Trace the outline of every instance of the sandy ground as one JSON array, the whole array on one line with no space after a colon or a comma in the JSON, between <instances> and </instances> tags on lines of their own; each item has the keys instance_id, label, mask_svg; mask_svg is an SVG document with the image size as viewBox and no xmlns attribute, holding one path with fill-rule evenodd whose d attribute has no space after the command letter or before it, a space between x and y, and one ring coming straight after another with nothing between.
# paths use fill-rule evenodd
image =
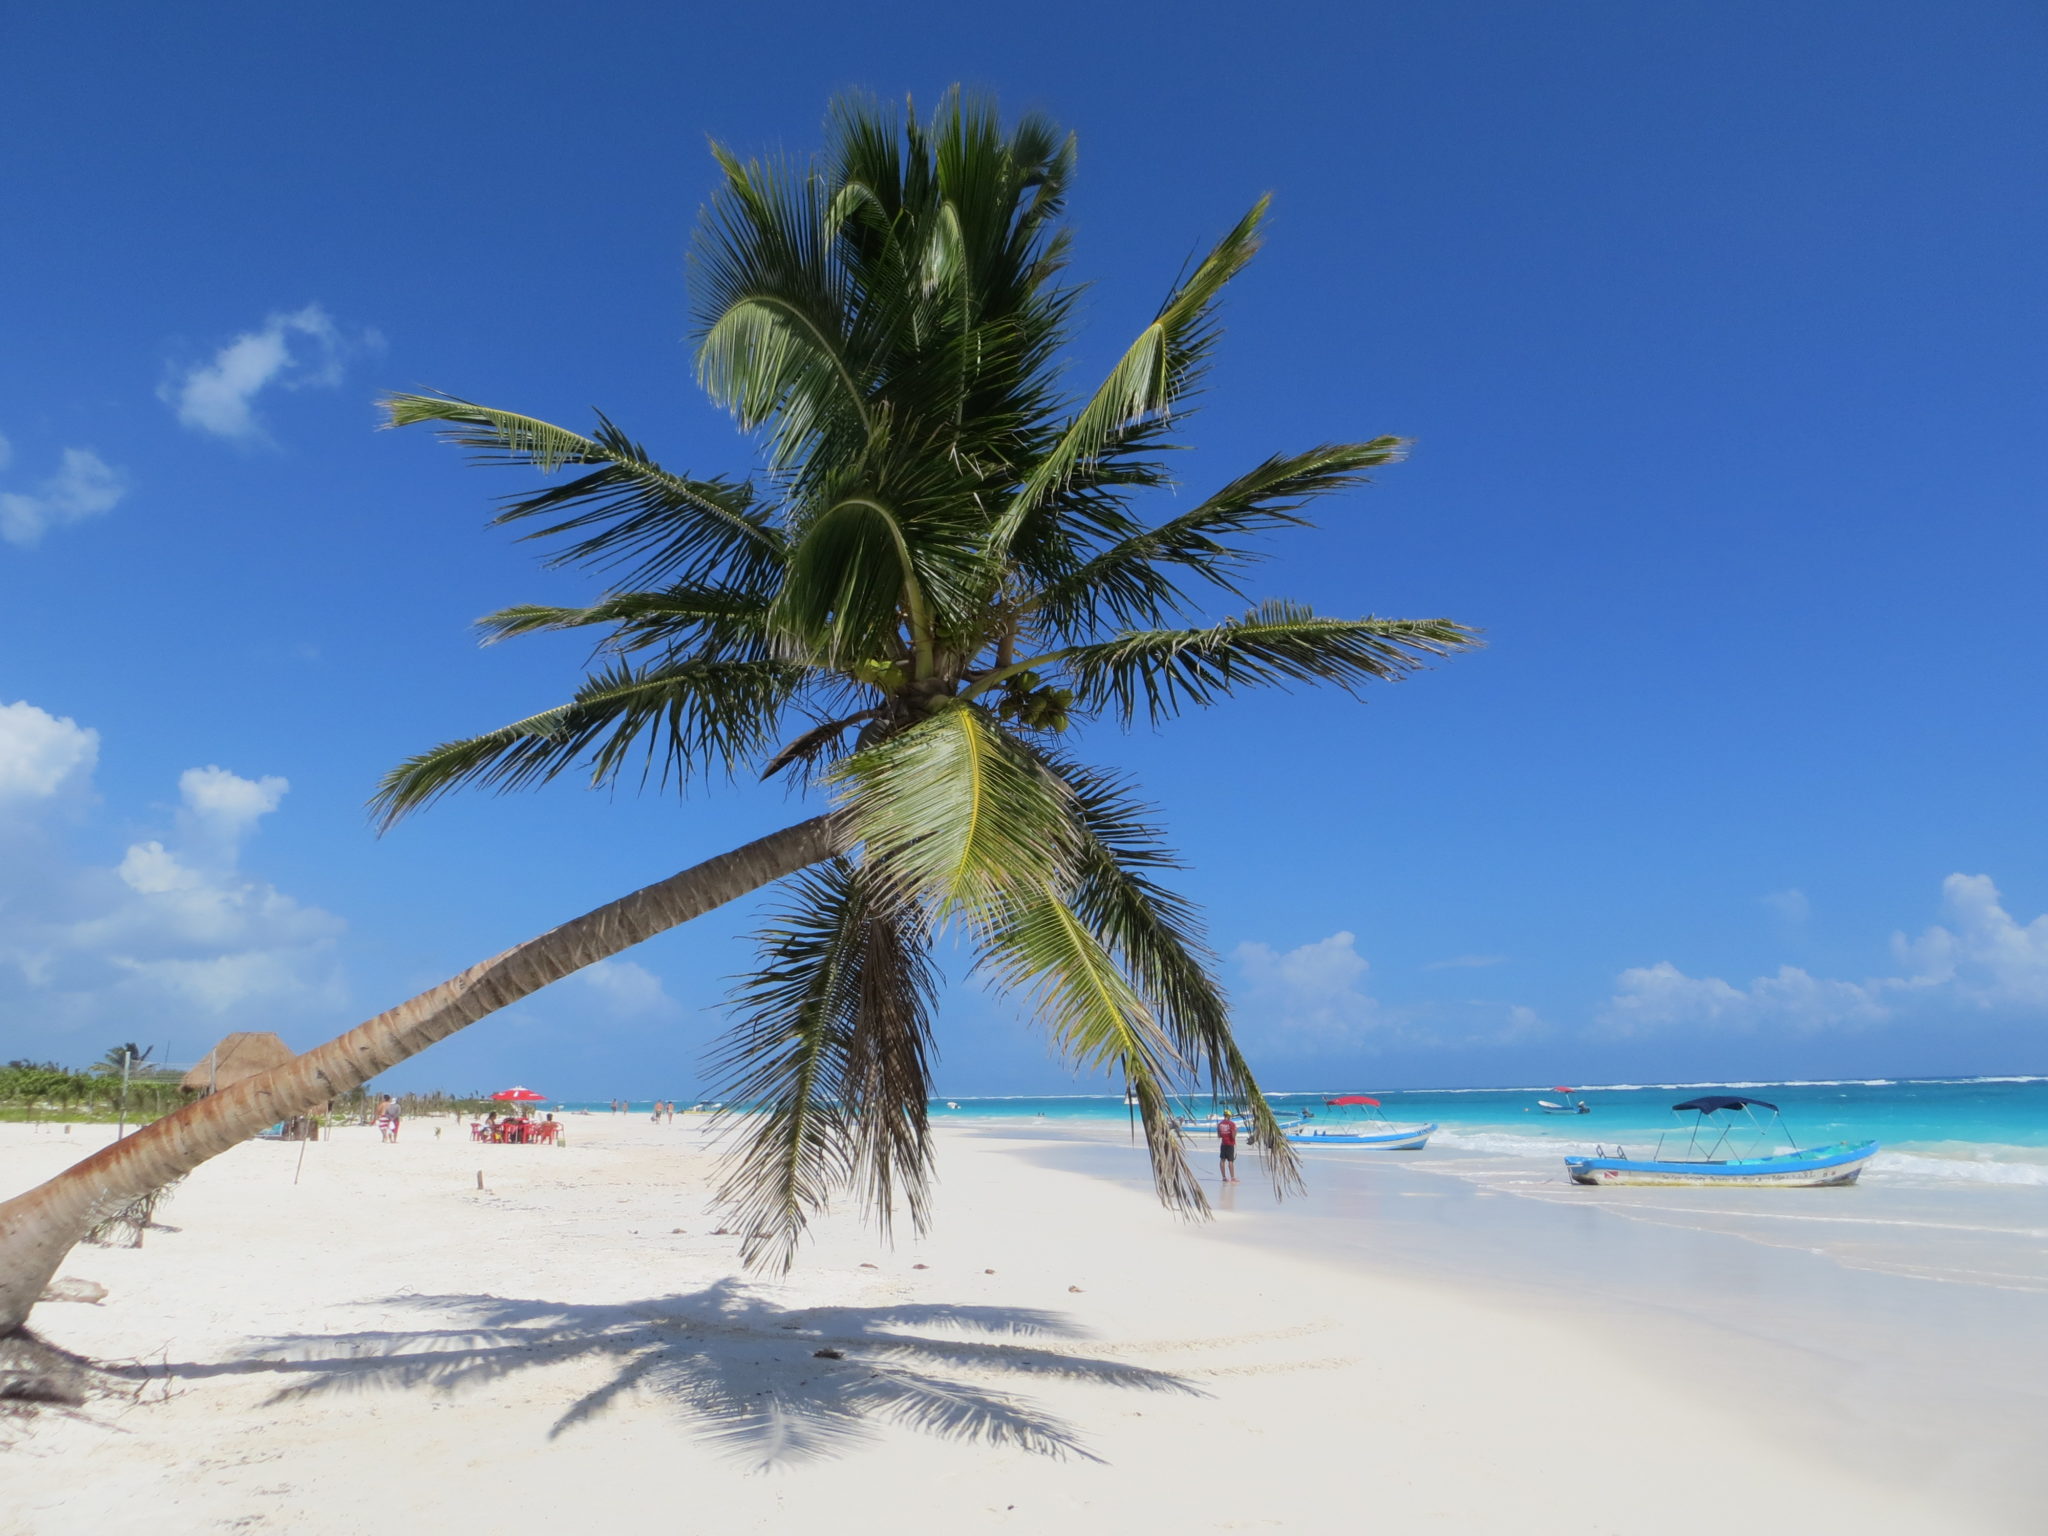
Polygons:
<instances>
[{"instance_id":1,"label":"sandy ground","mask_svg":"<svg viewBox=\"0 0 2048 1536\"><path fill-rule=\"evenodd\" d=\"M1789 1426L1743 1422L1623 1358L1609 1343L1498 1295L1339 1268L1239 1241L1256 1215L1222 1215L1233 1233L1177 1225L1125 1184L1048 1169L1003 1133L944 1131L936 1233L889 1249L851 1220L830 1225L788 1281L748 1280L705 1207L714 1164L697 1127L593 1116L572 1120L569 1148L478 1147L416 1120L393 1147L360 1130L311 1147L295 1186L296 1146L245 1145L180 1187L141 1251L80 1248L63 1272L108 1286L102 1305L44 1305L34 1321L47 1338L97 1359L130 1361L137 1399L0 1433L0 1531L12 1536L201 1532L396 1533L476 1528L614 1530L655 1519L683 1531L1040 1531L1289 1530L1324 1524L1466 1533L1719 1533L1755 1518L1812 1536L1991 1529L1830 1462ZM0 1193L29 1186L107 1136L0 1125Z\"/></svg>"}]
</instances>

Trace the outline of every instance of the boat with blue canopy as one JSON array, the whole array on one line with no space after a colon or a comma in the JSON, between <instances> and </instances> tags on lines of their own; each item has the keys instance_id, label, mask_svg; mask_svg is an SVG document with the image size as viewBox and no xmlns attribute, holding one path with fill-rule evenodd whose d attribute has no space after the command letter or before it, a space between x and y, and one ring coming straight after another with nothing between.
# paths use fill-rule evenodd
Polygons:
<instances>
[{"instance_id":1,"label":"boat with blue canopy","mask_svg":"<svg viewBox=\"0 0 2048 1536\"><path fill-rule=\"evenodd\" d=\"M1878 1142L1841 1142L1802 1149L1770 1150L1786 1134L1778 1105L1736 1095L1708 1095L1673 1105L1674 1115L1692 1114L1684 1150L1665 1154L1666 1133L1649 1157L1630 1158L1623 1146L1610 1155L1603 1145L1591 1156L1566 1156L1565 1161L1570 1180L1581 1185L1677 1185L1819 1187L1852 1185L1879 1148ZM1711 1138L1703 1151L1700 1142L1711 1132ZM1759 1117L1757 1110L1769 1111L1769 1118Z\"/></svg>"},{"instance_id":2,"label":"boat with blue canopy","mask_svg":"<svg viewBox=\"0 0 2048 1536\"><path fill-rule=\"evenodd\" d=\"M1301 1123L1284 1131L1288 1142L1298 1145L1389 1150L1420 1150L1439 1127L1436 1123L1401 1126L1388 1121L1378 1099L1363 1095L1344 1095L1325 1100L1326 1108L1355 1107L1368 1113L1334 1119L1320 1124Z\"/></svg>"}]
</instances>

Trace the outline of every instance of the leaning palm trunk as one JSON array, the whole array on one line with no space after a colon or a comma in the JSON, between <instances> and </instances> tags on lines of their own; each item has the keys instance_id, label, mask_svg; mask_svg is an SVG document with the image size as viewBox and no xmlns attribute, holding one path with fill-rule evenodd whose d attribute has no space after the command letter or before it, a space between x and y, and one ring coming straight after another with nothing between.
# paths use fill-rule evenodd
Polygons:
<instances>
[{"instance_id":1,"label":"leaning palm trunk","mask_svg":"<svg viewBox=\"0 0 2048 1536\"><path fill-rule=\"evenodd\" d=\"M348 1091L460 1029L576 971L826 858L836 851L835 819L828 814L767 836L608 904L498 955L300 1057L200 1100L84 1160L40 1186L0 1206L0 1338L20 1328L64 1257L98 1221L274 1124Z\"/></svg>"}]
</instances>

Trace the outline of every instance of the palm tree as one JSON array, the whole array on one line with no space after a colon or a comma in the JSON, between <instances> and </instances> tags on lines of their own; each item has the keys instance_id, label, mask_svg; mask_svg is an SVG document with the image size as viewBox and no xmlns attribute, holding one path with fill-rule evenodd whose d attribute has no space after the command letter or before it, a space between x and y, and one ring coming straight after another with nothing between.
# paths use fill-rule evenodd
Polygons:
<instances>
[{"instance_id":1,"label":"palm tree","mask_svg":"<svg viewBox=\"0 0 2048 1536\"><path fill-rule=\"evenodd\" d=\"M131 1071L140 1073L154 1047L145 1047L133 1042L124 1042L108 1049L97 1062L93 1063L89 1070L98 1074L116 1075Z\"/></svg>"},{"instance_id":2,"label":"palm tree","mask_svg":"<svg viewBox=\"0 0 2048 1536\"><path fill-rule=\"evenodd\" d=\"M1184 275L1098 387L1077 401L1062 394L1057 369L1076 301L1060 219L1074 166L1073 141L1034 115L1005 131L993 103L953 93L926 123L850 99L834 107L824 155L805 164L746 161L715 148L724 180L702 218L691 267L699 381L762 446L755 480L671 472L604 416L588 434L448 396L400 394L386 400L391 426L428 424L484 461L542 472L551 482L511 498L498 517L607 580L590 607L513 607L481 621L487 639L584 629L594 636L593 670L568 703L413 757L387 776L374 803L387 825L458 788L524 789L573 772L600 786L637 773L677 787L742 771L787 778L830 799L823 813L531 940L295 1061L173 1115L0 1210L0 1331L18 1321L93 1209L179 1174L270 1122L352 1087L497 1007L713 906L788 879L723 1054L731 1101L751 1107L724 1188L755 1262L787 1264L811 1212L853 1190L885 1227L898 1201L924 1221L934 936L948 927L965 935L988 982L1027 1001L1070 1061L1126 1080L1142 1116L1160 1198L1187 1214L1205 1209L1172 1124L1172 1092L1201 1080L1246 1107L1278 1186L1296 1182L1293 1159L1238 1049L1193 909L1159 882L1173 861L1128 783L1071 755L1066 734L1080 721L1161 722L1247 689L1322 681L1353 690L1475 643L1452 621L1325 617L1282 601L1203 621L1200 599L1240 593L1253 534L1305 524L1302 508L1400 456L1391 436L1276 455L1162 519L1133 504L1170 483L1163 455L1214 348L1218 295L1258 249L1263 199Z\"/></svg>"}]
</instances>

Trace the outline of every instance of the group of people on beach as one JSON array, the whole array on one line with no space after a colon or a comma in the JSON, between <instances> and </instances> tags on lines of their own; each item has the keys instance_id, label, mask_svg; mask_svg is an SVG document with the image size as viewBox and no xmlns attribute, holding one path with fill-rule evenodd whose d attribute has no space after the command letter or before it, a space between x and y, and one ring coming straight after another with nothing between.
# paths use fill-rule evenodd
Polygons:
<instances>
[{"instance_id":1,"label":"group of people on beach","mask_svg":"<svg viewBox=\"0 0 2048 1536\"><path fill-rule=\"evenodd\" d=\"M674 1101L664 1101L658 1100L653 1102L651 1118L655 1124L672 1123L676 1108Z\"/></svg>"},{"instance_id":2,"label":"group of people on beach","mask_svg":"<svg viewBox=\"0 0 2048 1536\"><path fill-rule=\"evenodd\" d=\"M472 1140L488 1142L511 1142L522 1143L541 1142L559 1144L563 1129L551 1112L538 1120L522 1115L509 1113L501 1118L496 1111L490 1111L481 1122L470 1122Z\"/></svg>"}]
</instances>

